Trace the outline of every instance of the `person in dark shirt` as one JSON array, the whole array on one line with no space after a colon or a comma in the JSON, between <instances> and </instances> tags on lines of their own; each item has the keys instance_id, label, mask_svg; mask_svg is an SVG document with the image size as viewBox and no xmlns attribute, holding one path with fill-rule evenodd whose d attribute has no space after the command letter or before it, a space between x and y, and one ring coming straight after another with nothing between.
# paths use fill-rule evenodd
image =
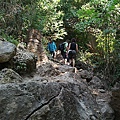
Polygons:
<instances>
[{"instance_id":1,"label":"person in dark shirt","mask_svg":"<svg viewBox=\"0 0 120 120\"><path fill-rule=\"evenodd\" d=\"M71 43L69 43L68 52L68 58L69 64L73 66L74 68L75 64L76 54L78 51L78 43L77 45L76 40L77 39L73 38L71 39Z\"/></svg>"},{"instance_id":2,"label":"person in dark shirt","mask_svg":"<svg viewBox=\"0 0 120 120\"><path fill-rule=\"evenodd\" d=\"M68 47L68 43L69 42L65 41L61 44L63 45L63 49L61 51L60 49L61 52L61 56L62 54L64 64L67 64L67 57Z\"/></svg>"},{"instance_id":3,"label":"person in dark shirt","mask_svg":"<svg viewBox=\"0 0 120 120\"><path fill-rule=\"evenodd\" d=\"M59 45L58 50L60 50L63 60L61 61L65 64L67 64L67 58L68 54L67 56L68 48L68 40L65 41Z\"/></svg>"}]
</instances>

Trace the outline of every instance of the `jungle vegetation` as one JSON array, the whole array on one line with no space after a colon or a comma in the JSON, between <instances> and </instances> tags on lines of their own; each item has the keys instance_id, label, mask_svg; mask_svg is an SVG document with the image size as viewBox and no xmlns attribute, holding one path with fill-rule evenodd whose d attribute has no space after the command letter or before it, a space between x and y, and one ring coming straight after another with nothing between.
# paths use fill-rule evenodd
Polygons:
<instances>
[{"instance_id":1,"label":"jungle vegetation","mask_svg":"<svg viewBox=\"0 0 120 120\"><path fill-rule=\"evenodd\" d=\"M0 7L1 8L0 15L0 36L5 39L17 45L20 41L24 41L26 39L29 29L35 29L39 30L42 34L44 42L50 37L56 41L59 41L65 39L70 39L74 36L78 41L80 48L80 53L79 60L83 61L90 64L103 75L106 77L104 79L109 81L109 85L113 85L115 82L119 82L120 76L120 5L119 0L0 0Z\"/></svg>"}]
</instances>

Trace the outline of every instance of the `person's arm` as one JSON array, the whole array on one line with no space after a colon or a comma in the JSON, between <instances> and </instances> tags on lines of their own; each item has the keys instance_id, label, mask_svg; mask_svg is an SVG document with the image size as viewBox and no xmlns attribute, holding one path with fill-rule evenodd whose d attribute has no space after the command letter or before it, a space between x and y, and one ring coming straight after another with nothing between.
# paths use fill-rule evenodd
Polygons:
<instances>
[{"instance_id":1,"label":"person's arm","mask_svg":"<svg viewBox=\"0 0 120 120\"><path fill-rule=\"evenodd\" d=\"M78 44L76 44L76 50L78 53Z\"/></svg>"},{"instance_id":2,"label":"person's arm","mask_svg":"<svg viewBox=\"0 0 120 120\"><path fill-rule=\"evenodd\" d=\"M54 41L54 46L55 52L57 49L55 42Z\"/></svg>"},{"instance_id":3,"label":"person's arm","mask_svg":"<svg viewBox=\"0 0 120 120\"><path fill-rule=\"evenodd\" d=\"M67 52L69 50L69 46L67 46L66 49Z\"/></svg>"},{"instance_id":4,"label":"person's arm","mask_svg":"<svg viewBox=\"0 0 120 120\"><path fill-rule=\"evenodd\" d=\"M71 44L72 43L69 43L68 50L70 50Z\"/></svg>"},{"instance_id":5,"label":"person's arm","mask_svg":"<svg viewBox=\"0 0 120 120\"><path fill-rule=\"evenodd\" d=\"M68 47L69 47L67 42L66 41L65 46L66 51L68 51Z\"/></svg>"}]
</instances>

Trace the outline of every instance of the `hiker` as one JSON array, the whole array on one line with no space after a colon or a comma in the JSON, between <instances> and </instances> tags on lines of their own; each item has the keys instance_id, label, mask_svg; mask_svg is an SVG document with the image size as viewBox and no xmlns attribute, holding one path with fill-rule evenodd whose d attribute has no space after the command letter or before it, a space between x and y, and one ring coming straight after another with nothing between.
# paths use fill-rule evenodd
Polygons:
<instances>
[{"instance_id":1,"label":"hiker","mask_svg":"<svg viewBox=\"0 0 120 120\"><path fill-rule=\"evenodd\" d=\"M56 52L57 48L55 42L50 39L49 43L48 44L48 49L50 53L52 56L52 58L55 58L56 56Z\"/></svg>"},{"instance_id":2,"label":"hiker","mask_svg":"<svg viewBox=\"0 0 120 120\"><path fill-rule=\"evenodd\" d=\"M67 58L68 54L67 56L68 47L68 43L69 42L65 41L64 42L60 44L58 50L62 51L61 52L61 56L62 54L64 64L67 64Z\"/></svg>"},{"instance_id":3,"label":"hiker","mask_svg":"<svg viewBox=\"0 0 120 120\"><path fill-rule=\"evenodd\" d=\"M73 38L71 39L71 43L69 43L68 52L68 58L69 64L73 66L74 67L75 66L76 54L78 51L78 43L77 45L76 40L77 39Z\"/></svg>"}]
</instances>

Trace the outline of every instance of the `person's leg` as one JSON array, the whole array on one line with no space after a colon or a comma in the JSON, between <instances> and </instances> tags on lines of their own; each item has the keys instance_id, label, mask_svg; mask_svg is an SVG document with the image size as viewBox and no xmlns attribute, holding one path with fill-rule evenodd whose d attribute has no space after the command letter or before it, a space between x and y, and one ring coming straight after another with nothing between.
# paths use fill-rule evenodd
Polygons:
<instances>
[{"instance_id":1,"label":"person's leg","mask_svg":"<svg viewBox=\"0 0 120 120\"><path fill-rule=\"evenodd\" d=\"M69 64L67 65L71 65L72 61L72 51L69 51L68 54L68 60Z\"/></svg>"},{"instance_id":2,"label":"person's leg","mask_svg":"<svg viewBox=\"0 0 120 120\"><path fill-rule=\"evenodd\" d=\"M65 58L64 61L65 64L67 64L67 58Z\"/></svg>"},{"instance_id":3,"label":"person's leg","mask_svg":"<svg viewBox=\"0 0 120 120\"><path fill-rule=\"evenodd\" d=\"M52 52L51 50L50 53L53 58Z\"/></svg>"},{"instance_id":4,"label":"person's leg","mask_svg":"<svg viewBox=\"0 0 120 120\"><path fill-rule=\"evenodd\" d=\"M54 51L50 51L50 53L53 59L55 56L55 52Z\"/></svg>"},{"instance_id":5,"label":"person's leg","mask_svg":"<svg viewBox=\"0 0 120 120\"><path fill-rule=\"evenodd\" d=\"M63 62L65 65L67 61L66 57L67 59L66 54L66 52L63 52L61 53L63 58Z\"/></svg>"},{"instance_id":6,"label":"person's leg","mask_svg":"<svg viewBox=\"0 0 120 120\"><path fill-rule=\"evenodd\" d=\"M54 51L53 54L54 57L52 58L56 58L56 51Z\"/></svg>"},{"instance_id":7,"label":"person's leg","mask_svg":"<svg viewBox=\"0 0 120 120\"><path fill-rule=\"evenodd\" d=\"M65 52L61 51L62 59L62 63L64 63L64 53Z\"/></svg>"},{"instance_id":8,"label":"person's leg","mask_svg":"<svg viewBox=\"0 0 120 120\"><path fill-rule=\"evenodd\" d=\"M72 58L72 66L75 67L75 60L76 59Z\"/></svg>"},{"instance_id":9,"label":"person's leg","mask_svg":"<svg viewBox=\"0 0 120 120\"><path fill-rule=\"evenodd\" d=\"M52 58L54 58L55 54L54 51L51 51Z\"/></svg>"},{"instance_id":10,"label":"person's leg","mask_svg":"<svg viewBox=\"0 0 120 120\"><path fill-rule=\"evenodd\" d=\"M50 51L50 53L53 59L54 58L56 57L56 52L54 51Z\"/></svg>"},{"instance_id":11,"label":"person's leg","mask_svg":"<svg viewBox=\"0 0 120 120\"><path fill-rule=\"evenodd\" d=\"M71 58L69 62L70 66L72 66L72 60Z\"/></svg>"},{"instance_id":12,"label":"person's leg","mask_svg":"<svg viewBox=\"0 0 120 120\"><path fill-rule=\"evenodd\" d=\"M67 64L67 52L65 52L64 55L64 63Z\"/></svg>"},{"instance_id":13,"label":"person's leg","mask_svg":"<svg viewBox=\"0 0 120 120\"><path fill-rule=\"evenodd\" d=\"M76 51L74 49L72 52L72 66L75 67L75 63L76 55Z\"/></svg>"}]
</instances>

